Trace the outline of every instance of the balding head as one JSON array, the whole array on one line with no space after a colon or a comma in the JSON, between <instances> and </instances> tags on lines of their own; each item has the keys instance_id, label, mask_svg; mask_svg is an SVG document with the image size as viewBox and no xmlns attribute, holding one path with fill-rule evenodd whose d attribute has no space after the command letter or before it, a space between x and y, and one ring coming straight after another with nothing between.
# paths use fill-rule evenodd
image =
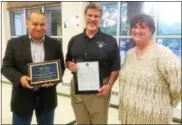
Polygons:
<instances>
[{"instance_id":1,"label":"balding head","mask_svg":"<svg viewBox=\"0 0 182 125\"><path fill-rule=\"evenodd\" d=\"M33 13L32 11L30 15L29 13L29 17L28 15L27 20L31 20L32 16L37 16L35 15L44 16L42 17L46 18L44 13L39 11L33 11Z\"/></svg>"}]
</instances>

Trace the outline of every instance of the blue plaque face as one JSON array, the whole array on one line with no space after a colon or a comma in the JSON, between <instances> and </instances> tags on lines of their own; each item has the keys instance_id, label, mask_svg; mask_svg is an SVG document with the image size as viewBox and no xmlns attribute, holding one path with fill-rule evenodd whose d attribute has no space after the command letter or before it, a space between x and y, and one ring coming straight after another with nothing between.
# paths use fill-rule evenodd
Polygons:
<instances>
[{"instance_id":1,"label":"blue plaque face","mask_svg":"<svg viewBox=\"0 0 182 125\"><path fill-rule=\"evenodd\" d=\"M59 64L60 65L58 60L56 61L51 61L39 63L35 63L29 64L29 73L31 80L31 84L34 85L43 83L48 82L54 82L62 80L60 78L60 68Z\"/></svg>"}]
</instances>

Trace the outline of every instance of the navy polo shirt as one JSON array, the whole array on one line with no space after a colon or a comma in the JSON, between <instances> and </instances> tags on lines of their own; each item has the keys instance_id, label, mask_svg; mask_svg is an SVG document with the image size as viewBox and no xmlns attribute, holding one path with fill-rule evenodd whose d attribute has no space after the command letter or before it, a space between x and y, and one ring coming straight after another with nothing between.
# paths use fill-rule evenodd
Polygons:
<instances>
[{"instance_id":1,"label":"navy polo shirt","mask_svg":"<svg viewBox=\"0 0 182 125\"><path fill-rule=\"evenodd\" d=\"M90 39L86 34L84 29L83 33L77 35L71 38L68 45L68 50L66 56L66 61L91 61L95 60L99 61L101 76L103 78L109 76L112 71L119 71L120 69L120 61L119 48L118 46L115 38L109 35L103 33L99 30L94 37Z\"/></svg>"}]
</instances>

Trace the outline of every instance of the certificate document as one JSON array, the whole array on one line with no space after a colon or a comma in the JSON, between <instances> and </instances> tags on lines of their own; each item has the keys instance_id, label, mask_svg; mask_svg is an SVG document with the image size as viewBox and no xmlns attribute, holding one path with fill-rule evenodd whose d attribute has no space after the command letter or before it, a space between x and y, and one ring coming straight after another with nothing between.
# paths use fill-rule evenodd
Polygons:
<instances>
[{"instance_id":1,"label":"certificate document","mask_svg":"<svg viewBox=\"0 0 182 125\"><path fill-rule=\"evenodd\" d=\"M99 69L99 65L98 61L90 61L86 62L78 62L76 63L78 67L78 70L76 74L76 83L77 93L97 93L101 86L100 73Z\"/></svg>"}]
</instances>

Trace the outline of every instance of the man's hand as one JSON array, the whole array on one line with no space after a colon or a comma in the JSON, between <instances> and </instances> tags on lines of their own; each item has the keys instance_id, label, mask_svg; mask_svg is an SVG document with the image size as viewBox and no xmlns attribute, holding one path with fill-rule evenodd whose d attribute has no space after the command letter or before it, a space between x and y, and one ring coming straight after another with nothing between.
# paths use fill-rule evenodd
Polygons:
<instances>
[{"instance_id":1,"label":"man's hand","mask_svg":"<svg viewBox=\"0 0 182 125\"><path fill-rule=\"evenodd\" d=\"M111 92L112 86L111 84L104 84L99 91L100 92L96 95L100 96L104 96Z\"/></svg>"},{"instance_id":2,"label":"man's hand","mask_svg":"<svg viewBox=\"0 0 182 125\"><path fill-rule=\"evenodd\" d=\"M48 88L54 86L54 84L52 83L44 83L44 84L40 86L42 87Z\"/></svg>"},{"instance_id":3,"label":"man's hand","mask_svg":"<svg viewBox=\"0 0 182 125\"><path fill-rule=\"evenodd\" d=\"M20 78L20 82L23 87L27 88L32 89L33 87L29 85L29 80L30 82L31 78L27 76L23 76Z\"/></svg>"},{"instance_id":4,"label":"man's hand","mask_svg":"<svg viewBox=\"0 0 182 125\"><path fill-rule=\"evenodd\" d=\"M66 63L66 67L72 72L76 72L78 69L77 65L73 62L69 61L67 62Z\"/></svg>"}]
</instances>

